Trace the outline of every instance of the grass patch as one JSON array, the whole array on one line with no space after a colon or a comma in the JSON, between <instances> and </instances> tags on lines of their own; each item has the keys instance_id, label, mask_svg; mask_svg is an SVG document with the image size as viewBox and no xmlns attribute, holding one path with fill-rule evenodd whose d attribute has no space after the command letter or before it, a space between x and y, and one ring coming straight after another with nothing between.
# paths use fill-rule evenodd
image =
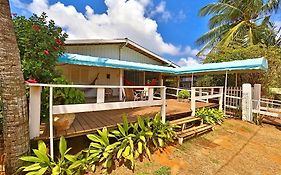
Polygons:
<instances>
[{"instance_id":1,"label":"grass patch","mask_svg":"<svg viewBox=\"0 0 281 175\"><path fill-rule=\"evenodd\" d=\"M154 171L154 175L171 175L171 169L170 168L166 166L163 166L158 169L159 170Z\"/></svg>"},{"instance_id":2,"label":"grass patch","mask_svg":"<svg viewBox=\"0 0 281 175\"><path fill-rule=\"evenodd\" d=\"M150 175L148 173L144 172L140 172L140 173L135 174L137 175Z\"/></svg>"},{"instance_id":3,"label":"grass patch","mask_svg":"<svg viewBox=\"0 0 281 175\"><path fill-rule=\"evenodd\" d=\"M242 125L241 128L248 132L252 132L253 131L252 128L245 126Z\"/></svg>"}]
</instances>

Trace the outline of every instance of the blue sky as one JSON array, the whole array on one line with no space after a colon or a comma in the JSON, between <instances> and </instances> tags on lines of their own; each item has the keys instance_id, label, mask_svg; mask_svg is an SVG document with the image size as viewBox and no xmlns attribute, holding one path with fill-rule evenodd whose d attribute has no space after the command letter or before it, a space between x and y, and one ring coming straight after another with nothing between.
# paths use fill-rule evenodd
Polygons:
<instances>
[{"instance_id":1,"label":"blue sky","mask_svg":"<svg viewBox=\"0 0 281 175\"><path fill-rule=\"evenodd\" d=\"M162 56L175 62L182 65L191 65L197 62L196 54L201 47L195 44L196 39L208 30L208 17L200 17L197 15L200 8L210 3L215 2L215 0L128 0L63 0L59 1L53 0L11 0L11 11L20 15L30 16L33 12L39 14L44 11L51 18L69 34L71 39L80 38L122 38L127 37Z\"/></svg>"}]
</instances>

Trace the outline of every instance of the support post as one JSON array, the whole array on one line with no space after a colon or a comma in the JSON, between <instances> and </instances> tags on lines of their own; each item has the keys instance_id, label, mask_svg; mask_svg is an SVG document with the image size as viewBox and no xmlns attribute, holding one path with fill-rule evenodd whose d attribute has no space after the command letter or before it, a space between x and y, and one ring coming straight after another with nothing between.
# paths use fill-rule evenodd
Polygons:
<instances>
[{"instance_id":1,"label":"support post","mask_svg":"<svg viewBox=\"0 0 281 175\"><path fill-rule=\"evenodd\" d=\"M49 92L49 121L50 127L49 125L50 133L50 155L53 160L54 158L54 143L53 136L54 138L53 131L53 87L50 87Z\"/></svg>"},{"instance_id":2,"label":"support post","mask_svg":"<svg viewBox=\"0 0 281 175\"><path fill-rule=\"evenodd\" d=\"M30 139L32 139L39 136L40 134L40 121L41 103L41 95L42 87L38 86L30 86L30 92L29 109L29 129Z\"/></svg>"},{"instance_id":3,"label":"support post","mask_svg":"<svg viewBox=\"0 0 281 175\"><path fill-rule=\"evenodd\" d=\"M162 103L161 110L160 115L161 113L162 122L165 123L166 121L166 87L162 87L160 91L161 91L161 95Z\"/></svg>"},{"instance_id":4,"label":"support post","mask_svg":"<svg viewBox=\"0 0 281 175\"><path fill-rule=\"evenodd\" d=\"M238 87L238 76L236 72L235 77L235 87Z\"/></svg>"},{"instance_id":5,"label":"support post","mask_svg":"<svg viewBox=\"0 0 281 175\"><path fill-rule=\"evenodd\" d=\"M225 81L224 94L224 114L226 114L226 101L227 97L226 99L227 90L227 86L228 76L228 72L226 71L225 77Z\"/></svg>"},{"instance_id":6,"label":"support post","mask_svg":"<svg viewBox=\"0 0 281 175\"><path fill-rule=\"evenodd\" d=\"M180 86L180 76L177 76L177 88L181 87Z\"/></svg>"},{"instance_id":7,"label":"support post","mask_svg":"<svg viewBox=\"0 0 281 175\"><path fill-rule=\"evenodd\" d=\"M104 103L105 101L105 88L97 88L97 103Z\"/></svg>"},{"instance_id":8,"label":"support post","mask_svg":"<svg viewBox=\"0 0 281 175\"><path fill-rule=\"evenodd\" d=\"M252 89L251 84L243 84L242 87L242 120L249 121L253 121L252 110Z\"/></svg>"},{"instance_id":9,"label":"support post","mask_svg":"<svg viewBox=\"0 0 281 175\"><path fill-rule=\"evenodd\" d=\"M191 87L193 87L194 83L194 74L192 73L191 83Z\"/></svg>"},{"instance_id":10,"label":"support post","mask_svg":"<svg viewBox=\"0 0 281 175\"><path fill-rule=\"evenodd\" d=\"M259 103L261 98L261 84L254 84L253 97L254 102L253 103L253 109L259 109L260 107Z\"/></svg>"},{"instance_id":11,"label":"support post","mask_svg":"<svg viewBox=\"0 0 281 175\"><path fill-rule=\"evenodd\" d=\"M224 92L223 94L223 88L220 88L219 91L220 96L221 95L219 99L219 110L223 110L223 99L224 95L223 97Z\"/></svg>"},{"instance_id":12,"label":"support post","mask_svg":"<svg viewBox=\"0 0 281 175\"><path fill-rule=\"evenodd\" d=\"M150 88L149 86L148 91L148 101L153 101L153 100L154 96L153 98L154 94L154 88Z\"/></svg>"},{"instance_id":13,"label":"support post","mask_svg":"<svg viewBox=\"0 0 281 175\"><path fill-rule=\"evenodd\" d=\"M191 104L192 116L195 116L196 104L196 99L195 101L196 92L195 94L196 88L195 87L191 87Z\"/></svg>"},{"instance_id":14,"label":"support post","mask_svg":"<svg viewBox=\"0 0 281 175\"><path fill-rule=\"evenodd\" d=\"M120 69L119 76L119 85L122 86L123 86L124 82L124 70L122 69ZM123 90L120 86L119 93L119 100L122 101L123 99Z\"/></svg>"}]
</instances>

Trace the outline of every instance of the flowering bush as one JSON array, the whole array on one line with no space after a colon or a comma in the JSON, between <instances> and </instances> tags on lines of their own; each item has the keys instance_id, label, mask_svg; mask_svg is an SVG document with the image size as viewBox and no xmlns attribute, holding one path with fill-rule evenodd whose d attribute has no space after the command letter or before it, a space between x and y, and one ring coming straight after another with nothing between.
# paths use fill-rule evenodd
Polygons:
<instances>
[{"instance_id":1,"label":"flowering bush","mask_svg":"<svg viewBox=\"0 0 281 175\"><path fill-rule=\"evenodd\" d=\"M59 77L60 75L58 71L55 68L59 56L63 53L64 49L64 42L67 37L67 34L62 32L61 28L56 26L53 20L47 21L47 17L45 13L40 16L34 15L27 19L23 16L14 16L13 21L19 49L20 51L21 62L25 80L31 79L36 80L41 83L49 83L53 81L53 79Z\"/></svg>"}]
</instances>

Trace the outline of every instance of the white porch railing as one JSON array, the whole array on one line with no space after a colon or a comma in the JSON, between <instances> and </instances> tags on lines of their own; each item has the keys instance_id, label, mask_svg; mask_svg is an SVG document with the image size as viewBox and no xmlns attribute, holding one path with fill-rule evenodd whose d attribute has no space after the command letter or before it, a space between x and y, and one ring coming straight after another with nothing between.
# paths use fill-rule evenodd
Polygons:
<instances>
[{"instance_id":1,"label":"white porch railing","mask_svg":"<svg viewBox=\"0 0 281 175\"><path fill-rule=\"evenodd\" d=\"M85 112L100 111L109 110L130 108L150 106L161 106L161 110L162 122L165 122L166 118L166 90L165 86L112 86L74 85L66 85L44 84L27 84L30 88L29 117L30 134L30 138L32 139L40 135L40 122L41 92L43 87L49 88L49 111L50 145L50 153L52 157L54 156L53 141L54 136L53 125L53 115L55 114L76 113ZM95 103L79 104L57 105L53 105L53 92L55 88L78 88L96 89L97 95ZM127 101L109 102L105 102L105 88L117 89L122 90L127 88L130 89L147 89L147 98L143 99L139 101ZM154 97L154 89L160 89L160 97Z\"/></svg>"},{"instance_id":2,"label":"white porch railing","mask_svg":"<svg viewBox=\"0 0 281 175\"><path fill-rule=\"evenodd\" d=\"M191 93L191 89L177 88L170 87L166 87L166 94L174 97L178 97L179 92L183 90L186 90ZM204 92L201 90L195 92L200 96L204 95L208 95L209 94L208 92ZM200 100L203 102L208 102L208 99L202 99L204 100ZM191 99L191 98L192 97L188 98Z\"/></svg>"},{"instance_id":3,"label":"white porch railing","mask_svg":"<svg viewBox=\"0 0 281 175\"><path fill-rule=\"evenodd\" d=\"M272 117L281 118L281 101L279 100L270 99L264 98L260 98L260 100L252 100L253 104L253 113L256 113L260 115L270 116Z\"/></svg>"},{"instance_id":4,"label":"white porch railing","mask_svg":"<svg viewBox=\"0 0 281 175\"><path fill-rule=\"evenodd\" d=\"M222 110L223 98L224 91L224 87L219 86L217 87L192 87L191 90L191 104L192 116L195 116L196 106L196 101L205 101L209 102L209 99L218 99L219 103L219 109ZM198 92L200 93L197 93Z\"/></svg>"}]
</instances>

